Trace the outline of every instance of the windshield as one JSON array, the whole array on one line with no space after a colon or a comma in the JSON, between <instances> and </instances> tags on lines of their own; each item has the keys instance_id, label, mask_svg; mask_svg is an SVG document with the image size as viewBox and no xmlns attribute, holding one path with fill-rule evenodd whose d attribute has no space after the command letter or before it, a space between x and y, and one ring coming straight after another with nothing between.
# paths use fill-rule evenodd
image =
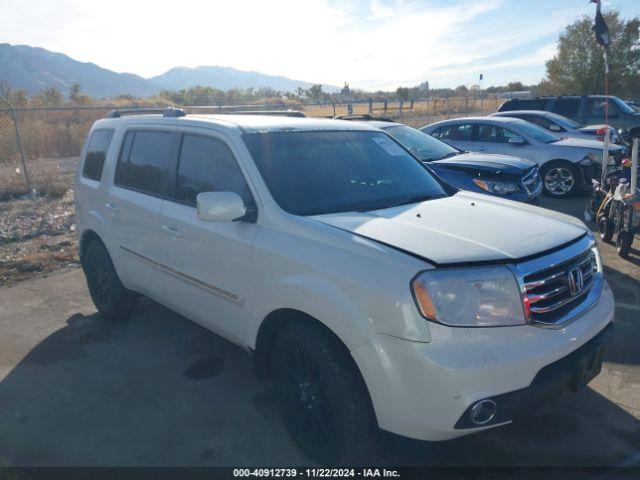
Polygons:
<instances>
[{"instance_id":1,"label":"windshield","mask_svg":"<svg viewBox=\"0 0 640 480\"><path fill-rule=\"evenodd\" d=\"M560 140L560 138L550 133L544 129L532 123L521 120L517 120L519 121L514 121L513 126L517 126L518 132L530 137L537 141L544 143L551 143L556 142Z\"/></svg>"},{"instance_id":2,"label":"windshield","mask_svg":"<svg viewBox=\"0 0 640 480\"><path fill-rule=\"evenodd\" d=\"M243 137L266 184L278 205L290 214L309 215L351 211L363 211L381 209L446 196L446 192L421 163L410 155L385 133L372 131L299 131L285 132L247 133Z\"/></svg>"},{"instance_id":3,"label":"windshield","mask_svg":"<svg viewBox=\"0 0 640 480\"><path fill-rule=\"evenodd\" d=\"M458 154L458 150L431 136L411 127L404 125L398 125L383 129L408 150L423 161L440 159Z\"/></svg>"},{"instance_id":4,"label":"windshield","mask_svg":"<svg viewBox=\"0 0 640 480\"><path fill-rule=\"evenodd\" d=\"M616 97L610 97L611 101L616 105L621 112L627 114L631 114L635 113L634 109L629 106L628 104Z\"/></svg>"}]
</instances>

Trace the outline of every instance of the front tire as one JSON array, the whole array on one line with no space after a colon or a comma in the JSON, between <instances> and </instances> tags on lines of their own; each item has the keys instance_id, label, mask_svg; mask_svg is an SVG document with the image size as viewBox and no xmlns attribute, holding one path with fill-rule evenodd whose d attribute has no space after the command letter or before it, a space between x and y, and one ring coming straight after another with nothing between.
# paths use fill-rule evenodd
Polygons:
<instances>
[{"instance_id":1,"label":"front tire","mask_svg":"<svg viewBox=\"0 0 640 480\"><path fill-rule=\"evenodd\" d=\"M610 243L613 237L615 226L614 222L609 219L607 215L600 215L598 222L598 228L600 233L600 237L603 242Z\"/></svg>"},{"instance_id":2,"label":"front tire","mask_svg":"<svg viewBox=\"0 0 640 480\"><path fill-rule=\"evenodd\" d=\"M104 245L100 241L94 240L87 246L82 259L82 266L85 274L90 295L95 306L100 314L109 319L117 319L128 315L135 306L137 295L124 287L116 272L108 252Z\"/></svg>"},{"instance_id":3,"label":"front tire","mask_svg":"<svg viewBox=\"0 0 640 480\"><path fill-rule=\"evenodd\" d=\"M571 163L564 161L552 161L543 166L541 174L545 193L550 196L558 198L565 198L573 194L578 190L579 180L579 173L577 168Z\"/></svg>"},{"instance_id":4,"label":"front tire","mask_svg":"<svg viewBox=\"0 0 640 480\"><path fill-rule=\"evenodd\" d=\"M620 231L618 234L616 243L617 245L617 252L619 256L623 258L627 258L630 252L631 248L634 238L634 234L631 232Z\"/></svg>"},{"instance_id":5,"label":"front tire","mask_svg":"<svg viewBox=\"0 0 640 480\"><path fill-rule=\"evenodd\" d=\"M280 412L294 440L304 452L317 461L330 464L360 463L366 460L365 456L375 444L377 430L373 411L365 384L350 354L338 340L320 326L296 323L288 326L279 334L274 347L272 370Z\"/></svg>"}]
</instances>

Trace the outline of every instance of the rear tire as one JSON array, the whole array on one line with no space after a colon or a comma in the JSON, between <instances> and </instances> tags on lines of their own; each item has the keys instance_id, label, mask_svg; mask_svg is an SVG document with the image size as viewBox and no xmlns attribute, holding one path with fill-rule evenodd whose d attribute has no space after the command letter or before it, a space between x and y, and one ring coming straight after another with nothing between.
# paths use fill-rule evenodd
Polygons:
<instances>
[{"instance_id":1,"label":"rear tire","mask_svg":"<svg viewBox=\"0 0 640 480\"><path fill-rule=\"evenodd\" d=\"M124 287L116 272L108 252L104 245L99 241L93 240L87 246L82 258L82 266L85 274L90 295L94 304L101 315L110 319L117 319L127 316L134 309L138 296Z\"/></svg>"},{"instance_id":2,"label":"rear tire","mask_svg":"<svg viewBox=\"0 0 640 480\"><path fill-rule=\"evenodd\" d=\"M543 182L544 190L547 195L558 198L565 198L575 193L579 188L579 183L580 179L578 169L572 164L566 161L551 161L542 167L541 175Z\"/></svg>"},{"instance_id":3,"label":"rear tire","mask_svg":"<svg viewBox=\"0 0 640 480\"><path fill-rule=\"evenodd\" d=\"M278 336L273 349L272 371L280 412L294 440L303 451L316 461L329 464L362 464L375 445L377 437L377 428L373 411L365 384L350 354L339 341L321 327L313 324L295 324L288 325Z\"/></svg>"}]
</instances>

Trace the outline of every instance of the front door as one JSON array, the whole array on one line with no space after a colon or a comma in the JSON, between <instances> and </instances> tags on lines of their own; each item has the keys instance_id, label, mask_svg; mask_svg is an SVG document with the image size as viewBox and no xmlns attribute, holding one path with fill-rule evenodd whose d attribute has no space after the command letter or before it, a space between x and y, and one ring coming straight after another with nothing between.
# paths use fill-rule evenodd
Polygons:
<instances>
[{"instance_id":1,"label":"front door","mask_svg":"<svg viewBox=\"0 0 640 480\"><path fill-rule=\"evenodd\" d=\"M165 261L167 265L165 276L165 301L175 310L233 341L242 342L248 316L247 311L251 282L251 258L252 244L259 227L252 221L206 222L197 217L196 200L198 193L228 191L238 193L244 200L246 205L254 208L255 204L250 189L230 147L223 137L184 132L181 136L172 199L164 202L162 208Z\"/></svg>"}]
</instances>

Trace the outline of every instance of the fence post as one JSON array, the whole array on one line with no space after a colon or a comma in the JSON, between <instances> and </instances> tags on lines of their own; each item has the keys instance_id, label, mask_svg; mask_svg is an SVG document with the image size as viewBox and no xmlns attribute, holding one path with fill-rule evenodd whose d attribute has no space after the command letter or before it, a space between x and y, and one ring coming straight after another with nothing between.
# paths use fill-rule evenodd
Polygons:
<instances>
[{"instance_id":1,"label":"fence post","mask_svg":"<svg viewBox=\"0 0 640 480\"><path fill-rule=\"evenodd\" d=\"M387 99L385 99L384 102L384 111L386 114L387 110Z\"/></svg>"},{"instance_id":2,"label":"fence post","mask_svg":"<svg viewBox=\"0 0 640 480\"><path fill-rule=\"evenodd\" d=\"M402 116L403 110L403 106L404 100L400 100L399 111L399 115Z\"/></svg>"},{"instance_id":3,"label":"fence post","mask_svg":"<svg viewBox=\"0 0 640 480\"><path fill-rule=\"evenodd\" d=\"M332 102L333 108L333 115L335 118L336 114L336 107L335 102Z\"/></svg>"},{"instance_id":4,"label":"fence post","mask_svg":"<svg viewBox=\"0 0 640 480\"><path fill-rule=\"evenodd\" d=\"M369 100L369 115L373 115L373 109L372 100Z\"/></svg>"},{"instance_id":5,"label":"fence post","mask_svg":"<svg viewBox=\"0 0 640 480\"><path fill-rule=\"evenodd\" d=\"M15 136L16 146L19 152L23 170L27 189L29 192L29 194L33 196L34 192L32 189L30 179L27 168L26 163L24 152L21 139L19 125L16 110L11 106L11 116L13 121L15 132Z\"/></svg>"}]
</instances>

